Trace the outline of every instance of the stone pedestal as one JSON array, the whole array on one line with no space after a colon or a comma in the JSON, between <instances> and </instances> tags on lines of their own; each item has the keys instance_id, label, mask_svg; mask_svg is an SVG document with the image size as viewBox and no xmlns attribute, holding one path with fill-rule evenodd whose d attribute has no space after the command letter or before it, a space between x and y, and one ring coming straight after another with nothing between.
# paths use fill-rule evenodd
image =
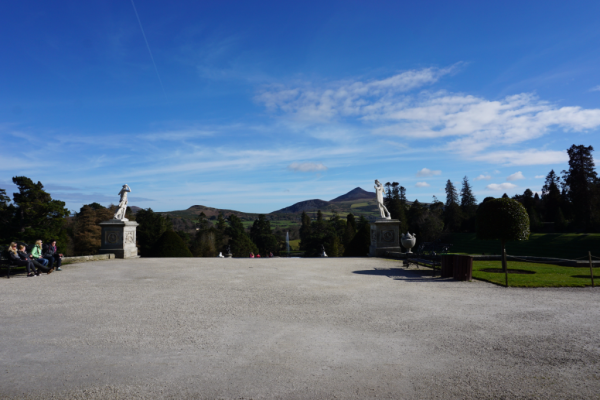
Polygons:
<instances>
[{"instance_id":1,"label":"stone pedestal","mask_svg":"<svg viewBox=\"0 0 600 400\"><path fill-rule=\"evenodd\" d=\"M101 246L99 253L101 254L114 253L116 258L135 258L139 257L137 253L136 240L136 228L139 224L134 221L109 220L100 223L102 231L101 234Z\"/></svg>"},{"instance_id":2,"label":"stone pedestal","mask_svg":"<svg viewBox=\"0 0 600 400\"><path fill-rule=\"evenodd\" d=\"M369 255L375 257L385 256L387 251L397 252L401 252L400 241L400 220L377 219L375 222L370 224L371 230L371 243Z\"/></svg>"}]
</instances>

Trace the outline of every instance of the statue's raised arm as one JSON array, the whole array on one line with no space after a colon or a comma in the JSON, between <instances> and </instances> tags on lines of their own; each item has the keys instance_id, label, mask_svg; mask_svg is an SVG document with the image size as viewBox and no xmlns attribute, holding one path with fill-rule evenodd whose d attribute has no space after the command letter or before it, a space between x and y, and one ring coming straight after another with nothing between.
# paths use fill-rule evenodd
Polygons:
<instances>
[{"instance_id":1,"label":"statue's raised arm","mask_svg":"<svg viewBox=\"0 0 600 400\"><path fill-rule=\"evenodd\" d=\"M113 218L113 219L127 221L125 217L128 201L127 197L127 193L132 191L131 190L130 188L126 183L122 188L119 193L120 197L120 201L118 207L118 208Z\"/></svg>"},{"instance_id":2,"label":"statue's raised arm","mask_svg":"<svg viewBox=\"0 0 600 400\"><path fill-rule=\"evenodd\" d=\"M376 179L375 181L375 185L374 187L376 191L376 195L379 209L380 210L381 218L386 219L391 219L391 216L389 212L384 204L383 197L383 191L384 189L382 184Z\"/></svg>"}]
</instances>

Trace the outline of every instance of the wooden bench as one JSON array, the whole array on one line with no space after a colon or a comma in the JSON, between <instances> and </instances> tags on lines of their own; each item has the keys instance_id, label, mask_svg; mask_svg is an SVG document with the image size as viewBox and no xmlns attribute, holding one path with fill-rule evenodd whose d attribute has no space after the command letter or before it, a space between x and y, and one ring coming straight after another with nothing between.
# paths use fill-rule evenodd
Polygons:
<instances>
[{"instance_id":1,"label":"wooden bench","mask_svg":"<svg viewBox=\"0 0 600 400\"><path fill-rule=\"evenodd\" d=\"M11 269L14 265L13 260L8 257L7 250L4 250L0 255L0 269L3 268L7 268L8 270L7 275L7 279L10 279L10 275Z\"/></svg>"}]
</instances>

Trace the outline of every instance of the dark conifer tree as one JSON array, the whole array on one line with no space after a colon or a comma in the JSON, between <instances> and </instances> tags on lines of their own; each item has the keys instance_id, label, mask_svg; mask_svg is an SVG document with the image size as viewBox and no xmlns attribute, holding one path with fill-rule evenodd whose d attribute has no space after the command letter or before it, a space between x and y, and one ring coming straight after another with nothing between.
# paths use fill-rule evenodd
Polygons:
<instances>
[{"instance_id":1,"label":"dark conifer tree","mask_svg":"<svg viewBox=\"0 0 600 400\"><path fill-rule=\"evenodd\" d=\"M546 177L544 186L542 188L542 203L544 220L547 222L553 222L556 220L561 204L561 195L559 187L560 179L552 169Z\"/></svg>"},{"instance_id":2,"label":"dark conifer tree","mask_svg":"<svg viewBox=\"0 0 600 400\"><path fill-rule=\"evenodd\" d=\"M68 239L66 232L63 228L66 217L70 214L68 209L65 208L65 203L58 200L53 200L50 194L45 191L41 182L33 183L32 179L22 176L12 178L14 184L18 187L19 192L13 194L13 202L16 207L14 220L15 236L26 242L32 243L39 239L48 240L55 239L59 248L65 249L67 245Z\"/></svg>"},{"instance_id":3,"label":"dark conifer tree","mask_svg":"<svg viewBox=\"0 0 600 400\"><path fill-rule=\"evenodd\" d=\"M582 228L590 228L590 223L595 217L595 213L592 207L593 203L594 187L598 179L592 154L593 150L593 146L573 145L567 150L569 157L569 171L562 171L563 177L563 188L567 198L571 203L573 207L575 223Z\"/></svg>"},{"instance_id":4,"label":"dark conifer tree","mask_svg":"<svg viewBox=\"0 0 600 400\"><path fill-rule=\"evenodd\" d=\"M453 183L449 180L448 180L446 184L445 190L446 194L446 201L445 205L448 206L452 204L458 204L458 194L456 189Z\"/></svg>"}]
</instances>

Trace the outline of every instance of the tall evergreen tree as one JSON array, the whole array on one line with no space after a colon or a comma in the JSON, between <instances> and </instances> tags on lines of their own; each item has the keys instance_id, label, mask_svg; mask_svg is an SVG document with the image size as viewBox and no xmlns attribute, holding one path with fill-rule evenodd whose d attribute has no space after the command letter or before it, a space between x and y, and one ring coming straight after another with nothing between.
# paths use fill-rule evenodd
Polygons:
<instances>
[{"instance_id":1,"label":"tall evergreen tree","mask_svg":"<svg viewBox=\"0 0 600 400\"><path fill-rule=\"evenodd\" d=\"M63 228L65 219L70 213L65 207L65 203L58 200L53 200L50 194L45 191L41 182L35 183L29 178L22 176L12 178L14 184L18 187L19 192L13 194L13 201L16 207L14 226L17 232L15 232L21 240L32 243L39 239L48 240L57 240L58 248L65 248L67 240L66 232Z\"/></svg>"},{"instance_id":2,"label":"tall evergreen tree","mask_svg":"<svg viewBox=\"0 0 600 400\"><path fill-rule=\"evenodd\" d=\"M279 247L279 243L277 237L273 235L271 230L270 221L265 218L266 215L260 214L257 220L254 221L250 231L250 237L262 255L265 255L272 251L273 252L278 253Z\"/></svg>"},{"instance_id":3,"label":"tall evergreen tree","mask_svg":"<svg viewBox=\"0 0 600 400\"><path fill-rule=\"evenodd\" d=\"M11 204L10 199L6 194L5 189L0 189L0 244L5 244L9 243L12 239L10 237L13 230L13 226L12 226L15 214L15 208L13 204Z\"/></svg>"},{"instance_id":4,"label":"tall evergreen tree","mask_svg":"<svg viewBox=\"0 0 600 400\"><path fill-rule=\"evenodd\" d=\"M449 180L448 180L446 184L445 190L446 194L446 201L445 205L448 206L452 204L458 204L458 194L456 189L453 183Z\"/></svg>"},{"instance_id":5,"label":"tall evergreen tree","mask_svg":"<svg viewBox=\"0 0 600 400\"><path fill-rule=\"evenodd\" d=\"M476 222L477 200L472 192L472 188L468 180L468 176L464 176L461 191L460 205L462 216L462 221L461 226L463 231L474 232L475 230Z\"/></svg>"},{"instance_id":6,"label":"tall evergreen tree","mask_svg":"<svg viewBox=\"0 0 600 400\"><path fill-rule=\"evenodd\" d=\"M165 232L173 229L170 219L164 217L159 213L155 213L151 208L139 210L136 215L136 220L139 225L137 228L137 239L140 251L140 255L143 257L155 257L157 254L159 242L160 239Z\"/></svg>"},{"instance_id":7,"label":"tall evergreen tree","mask_svg":"<svg viewBox=\"0 0 600 400\"><path fill-rule=\"evenodd\" d=\"M229 217L230 226L226 229L226 234L230 237L229 242L233 256L238 257L248 257L250 252L258 253L258 249L252 241L246 231L240 219L235 214L231 214Z\"/></svg>"},{"instance_id":8,"label":"tall evergreen tree","mask_svg":"<svg viewBox=\"0 0 600 400\"><path fill-rule=\"evenodd\" d=\"M472 207L477 205L476 198L472 192L472 188L468 180L468 176L464 176L461 191L460 205L464 212L466 212Z\"/></svg>"},{"instance_id":9,"label":"tall evergreen tree","mask_svg":"<svg viewBox=\"0 0 600 400\"><path fill-rule=\"evenodd\" d=\"M354 215L350 212L347 216L346 221L346 227L344 235L344 240L343 242L345 250L354 237L356 233L356 223Z\"/></svg>"},{"instance_id":10,"label":"tall evergreen tree","mask_svg":"<svg viewBox=\"0 0 600 400\"><path fill-rule=\"evenodd\" d=\"M561 204L561 195L559 187L560 183L560 179L552 169L546 177L544 186L542 188L542 204L544 212L544 220L547 222L554 222L558 215Z\"/></svg>"},{"instance_id":11,"label":"tall evergreen tree","mask_svg":"<svg viewBox=\"0 0 600 400\"><path fill-rule=\"evenodd\" d=\"M598 179L592 154L594 150L592 146L572 145L567 151L569 158L569 171L562 171L563 177L563 185L567 198L573 206L575 221L580 227L589 227L589 222L595 217L595 213L592 207L593 203L594 187Z\"/></svg>"}]
</instances>

